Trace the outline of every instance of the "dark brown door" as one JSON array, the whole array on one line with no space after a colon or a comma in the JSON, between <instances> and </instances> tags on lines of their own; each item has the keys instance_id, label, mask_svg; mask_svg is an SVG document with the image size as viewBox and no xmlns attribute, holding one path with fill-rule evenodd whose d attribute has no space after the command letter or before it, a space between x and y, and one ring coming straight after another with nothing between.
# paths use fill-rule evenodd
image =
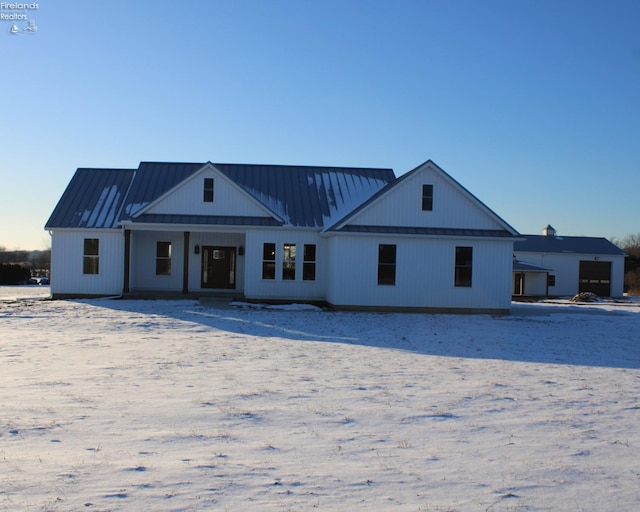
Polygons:
<instances>
[{"instance_id":1,"label":"dark brown door","mask_svg":"<svg viewBox=\"0 0 640 512\"><path fill-rule=\"evenodd\" d=\"M580 261L579 266L579 292L591 292L602 297L610 297L611 262L589 261Z\"/></svg>"},{"instance_id":2,"label":"dark brown door","mask_svg":"<svg viewBox=\"0 0 640 512\"><path fill-rule=\"evenodd\" d=\"M202 277L201 288L208 288L231 289L235 288L235 265L236 247L228 247L203 246L202 251Z\"/></svg>"},{"instance_id":3,"label":"dark brown door","mask_svg":"<svg viewBox=\"0 0 640 512\"><path fill-rule=\"evenodd\" d=\"M513 294L517 296L525 295L524 294L525 273L515 273L514 280L514 289Z\"/></svg>"}]
</instances>

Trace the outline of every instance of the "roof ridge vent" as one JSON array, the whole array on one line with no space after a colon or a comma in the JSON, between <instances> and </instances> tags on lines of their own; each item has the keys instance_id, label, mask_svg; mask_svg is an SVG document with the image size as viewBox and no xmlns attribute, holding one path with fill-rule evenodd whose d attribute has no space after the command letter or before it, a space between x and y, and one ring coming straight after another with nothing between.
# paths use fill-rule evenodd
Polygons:
<instances>
[{"instance_id":1,"label":"roof ridge vent","mask_svg":"<svg viewBox=\"0 0 640 512\"><path fill-rule=\"evenodd\" d=\"M557 231L549 224L544 228L543 229L543 235L546 237L556 237L557 233Z\"/></svg>"}]
</instances>

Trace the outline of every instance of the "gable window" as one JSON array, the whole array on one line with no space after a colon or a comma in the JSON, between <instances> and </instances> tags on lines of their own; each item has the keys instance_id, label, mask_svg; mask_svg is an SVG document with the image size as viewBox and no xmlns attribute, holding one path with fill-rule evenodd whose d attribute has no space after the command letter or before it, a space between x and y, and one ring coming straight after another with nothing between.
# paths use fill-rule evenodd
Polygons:
<instances>
[{"instance_id":1,"label":"gable window","mask_svg":"<svg viewBox=\"0 0 640 512\"><path fill-rule=\"evenodd\" d=\"M92 238L90 239L84 239L83 258L83 274L99 274L99 239Z\"/></svg>"},{"instance_id":2,"label":"gable window","mask_svg":"<svg viewBox=\"0 0 640 512\"><path fill-rule=\"evenodd\" d=\"M473 247L456 247L455 260L455 287L472 287L472 273L473 251Z\"/></svg>"},{"instance_id":3,"label":"gable window","mask_svg":"<svg viewBox=\"0 0 640 512\"><path fill-rule=\"evenodd\" d=\"M312 281L316 279L316 244L304 244L303 257L303 280L312 280Z\"/></svg>"},{"instance_id":4,"label":"gable window","mask_svg":"<svg viewBox=\"0 0 640 512\"><path fill-rule=\"evenodd\" d=\"M422 211L433 211L433 184L422 184Z\"/></svg>"},{"instance_id":5,"label":"gable window","mask_svg":"<svg viewBox=\"0 0 640 512\"><path fill-rule=\"evenodd\" d=\"M272 280L275 279L275 253L276 247L275 243L263 243L263 254L262 275L262 279L268 279Z\"/></svg>"},{"instance_id":6,"label":"gable window","mask_svg":"<svg viewBox=\"0 0 640 512\"><path fill-rule=\"evenodd\" d=\"M204 183L203 202L213 202L214 198L214 178L204 178Z\"/></svg>"},{"instance_id":7,"label":"gable window","mask_svg":"<svg viewBox=\"0 0 640 512\"><path fill-rule=\"evenodd\" d=\"M396 273L396 245L384 244L379 244L378 259L378 285L395 285Z\"/></svg>"},{"instance_id":8,"label":"gable window","mask_svg":"<svg viewBox=\"0 0 640 512\"><path fill-rule=\"evenodd\" d=\"M283 255L282 280L295 280L296 250L296 244L284 244L283 249Z\"/></svg>"},{"instance_id":9,"label":"gable window","mask_svg":"<svg viewBox=\"0 0 640 512\"><path fill-rule=\"evenodd\" d=\"M171 242L156 242L156 275L164 275L168 276L171 275Z\"/></svg>"}]
</instances>

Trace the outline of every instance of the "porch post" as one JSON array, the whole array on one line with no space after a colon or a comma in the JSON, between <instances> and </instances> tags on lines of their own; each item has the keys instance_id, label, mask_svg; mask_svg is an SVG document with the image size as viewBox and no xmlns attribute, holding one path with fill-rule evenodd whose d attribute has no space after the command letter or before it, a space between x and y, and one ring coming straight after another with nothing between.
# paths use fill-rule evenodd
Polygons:
<instances>
[{"instance_id":1,"label":"porch post","mask_svg":"<svg viewBox=\"0 0 640 512\"><path fill-rule=\"evenodd\" d=\"M182 294L188 294L188 284L189 266L190 244L190 232L185 230L184 235L184 244L183 281L183 287Z\"/></svg>"},{"instance_id":2,"label":"porch post","mask_svg":"<svg viewBox=\"0 0 640 512\"><path fill-rule=\"evenodd\" d=\"M125 229L124 234L124 274L123 293L130 293L130 266L131 244L131 230Z\"/></svg>"}]
</instances>

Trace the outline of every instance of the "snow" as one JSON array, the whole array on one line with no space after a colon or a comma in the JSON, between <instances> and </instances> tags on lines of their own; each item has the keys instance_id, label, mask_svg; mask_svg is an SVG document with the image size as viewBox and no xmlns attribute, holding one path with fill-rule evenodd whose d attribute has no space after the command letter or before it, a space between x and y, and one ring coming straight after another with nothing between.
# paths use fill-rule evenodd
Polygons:
<instances>
[{"instance_id":1,"label":"snow","mask_svg":"<svg viewBox=\"0 0 640 512\"><path fill-rule=\"evenodd\" d=\"M337 312L204 306L195 301L43 300L48 287L0 287L0 510L33 511L365 510L446 511L633 510L640 504L640 304L514 304L510 317Z\"/></svg>"}]
</instances>

